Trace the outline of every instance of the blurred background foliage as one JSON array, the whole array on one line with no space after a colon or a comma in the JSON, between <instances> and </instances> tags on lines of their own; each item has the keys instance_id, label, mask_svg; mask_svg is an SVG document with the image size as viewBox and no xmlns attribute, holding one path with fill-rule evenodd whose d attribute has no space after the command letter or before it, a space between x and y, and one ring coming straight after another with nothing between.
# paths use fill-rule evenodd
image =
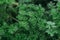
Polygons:
<instances>
[{"instance_id":1,"label":"blurred background foliage","mask_svg":"<svg viewBox=\"0 0 60 40\"><path fill-rule=\"evenodd\" d=\"M60 40L60 1L58 0L0 0L0 40Z\"/></svg>"}]
</instances>

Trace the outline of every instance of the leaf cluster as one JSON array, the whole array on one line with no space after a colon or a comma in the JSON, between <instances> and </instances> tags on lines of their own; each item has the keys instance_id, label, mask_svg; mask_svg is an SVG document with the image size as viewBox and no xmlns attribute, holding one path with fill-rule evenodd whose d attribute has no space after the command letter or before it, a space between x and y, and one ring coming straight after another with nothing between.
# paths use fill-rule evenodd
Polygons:
<instances>
[{"instance_id":1,"label":"leaf cluster","mask_svg":"<svg viewBox=\"0 0 60 40\"><path fill-rule=\"evenodd\" d=\"M52 2L47 4L47 6L49 10L48 10L43 7L42 8L42 4L37 5L33 4L26 4L27 1L27 3L31 2L31 0L27 0L23 2L24 1L20 0L17 4L16 0L7 0L3 1L5 0L0 0L0 40L60 40L60 4L59 0L55 6L53 2L52 4ZM23 3L20 3L21 2Z\"/></svg>"}]
</instances>

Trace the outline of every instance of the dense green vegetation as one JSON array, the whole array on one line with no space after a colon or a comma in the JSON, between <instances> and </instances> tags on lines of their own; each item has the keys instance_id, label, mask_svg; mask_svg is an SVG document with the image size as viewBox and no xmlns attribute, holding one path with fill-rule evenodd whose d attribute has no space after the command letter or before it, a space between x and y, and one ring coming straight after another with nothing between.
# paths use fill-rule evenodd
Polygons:
<instances>
[{"instance_id":1,"label":"dense green vegetation","mask_svg":"<svg viewBox=\"0 0 60 40\"><path fill-rule=\"evenodd\" d=\"M56 0L58 1L50 0L45 0L47 1L43 0L0 0L0 40L60 40L60 1Z\"/></svg>"}]
</instances>

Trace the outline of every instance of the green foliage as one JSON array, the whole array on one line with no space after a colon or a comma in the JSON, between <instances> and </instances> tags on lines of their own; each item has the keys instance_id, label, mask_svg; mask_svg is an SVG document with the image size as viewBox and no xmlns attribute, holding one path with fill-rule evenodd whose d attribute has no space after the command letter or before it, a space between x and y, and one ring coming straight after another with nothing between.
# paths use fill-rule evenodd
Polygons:
<instances>
[{"instance_id":1,"label":"green foliage","mask_svg":"<svg viewBox=\"0 0 60 40\"><path fill-rule=\"evenodd\" d=\"M30 0L25 0L27 1L22 0L24 1L20 0L18 3L18 4L19 5L13 4L17 2L14 0L0 0L0 40L60 40L60 2L58 2L55 6L54 3L48 3L48 5L47 5L49 10L47 10L40 5L42 4L37 5L33 4L27 4L32 1Z\"/></svg>"}]
</instances>

